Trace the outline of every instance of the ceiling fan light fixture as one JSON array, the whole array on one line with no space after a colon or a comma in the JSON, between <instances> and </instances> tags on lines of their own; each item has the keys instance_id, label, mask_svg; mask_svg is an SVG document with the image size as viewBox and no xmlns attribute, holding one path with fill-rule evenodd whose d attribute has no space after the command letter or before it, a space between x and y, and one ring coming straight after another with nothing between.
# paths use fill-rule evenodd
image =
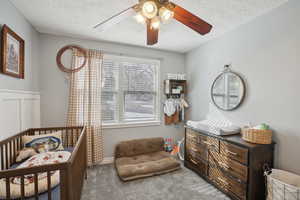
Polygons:
<instances>
[{"instance_id":1,"label":"ceiling fan light fixture","mask_svg":"<svg viewBox=\"0 0 300 200\"><path fill-rule=\"evenodd\" d=\"M151 22L151 28L154 29L159 29L160 25L160 21L159 17L156 17L152 19Z\"/></svg>"},{"instance_id":2,"label":"ceiling fan light fixture","mask_svg":"<svg viewBox=\"0 0 300 200\"><path fill-rule=\"evenodd\" d=\"M170 10L165 7L161 7L159 11L159 15L162 21L163 22L167 22L172 18L174 17L174 12Z\"/></svg>"},{"instance_id":3,"label":"ceiling fan light fixture","mask_svg":"<svg viewBox=\"0 0 300 200\"><path fill-rule=\"evenodd\" d=\"M157 16L158 11L158 7L156 3L155 2L150 0L151 1L146 1L142 6L142 14L146 17L150 19L155 18L153 17Z\"/></svg>"},{"instance_id":4,"label":"ceiling fan light fixture","mask_svg":"<svg viewBox=\"0 0 300 200\"><path fill-rule=\"evenodd\" d=\"M134 15L136 16L134 17L138 23L145 24L146 20L144 16L140 13L136 14L138 15Z\"/></svg>"}]
</instances>

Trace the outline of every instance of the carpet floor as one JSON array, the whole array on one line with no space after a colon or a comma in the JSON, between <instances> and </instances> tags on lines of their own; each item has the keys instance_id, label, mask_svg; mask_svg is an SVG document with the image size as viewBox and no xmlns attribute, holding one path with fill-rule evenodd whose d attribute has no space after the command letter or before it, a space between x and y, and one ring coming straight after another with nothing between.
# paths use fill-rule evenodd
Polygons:
<instances>
[{"instance_id":1,"label":"carpet floor","mask_svg":"<svg viewBox=\"0 0 300 200\"><path fill-rule=\"evenodd\" d=\"M81 200L94 200L98 199L105 200L230 200L226 196L204 180L192 171L184 167L181 170L167 174L128 182L121 182L117 175L113 165L101 165L88 170L88 178L85 183Z\"/></svg>"}]
</instances>

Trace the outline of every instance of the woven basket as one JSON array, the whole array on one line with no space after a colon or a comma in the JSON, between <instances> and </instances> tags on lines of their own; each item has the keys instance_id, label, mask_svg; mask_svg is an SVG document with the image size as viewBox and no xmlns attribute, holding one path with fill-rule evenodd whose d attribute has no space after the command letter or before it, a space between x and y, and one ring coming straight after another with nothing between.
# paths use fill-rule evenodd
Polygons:
<instances>
[{"instance_id":1,"label":"woven basket","mask_svg":"<svg viewBox=\"0 0 300 200\"><path fill-rule=\"evenodd\" d=\"M242 136L243 140L244 140L248 142L258 144L271 144L272 142L272 130L262 130L247 128L242 128Z\"/></svg>"},{"instance_id":2,"label":"woven basket","mask_svg":"<svg viewBox=\"0 0 300 200\"><path fill-rule=\"evenodd\" d=\"M300 200L300 176L289 172L277 169L272 169L272 173L267 175L268 174L264 174L267 176L267 200Z\"/></svg>"}]
</instances>

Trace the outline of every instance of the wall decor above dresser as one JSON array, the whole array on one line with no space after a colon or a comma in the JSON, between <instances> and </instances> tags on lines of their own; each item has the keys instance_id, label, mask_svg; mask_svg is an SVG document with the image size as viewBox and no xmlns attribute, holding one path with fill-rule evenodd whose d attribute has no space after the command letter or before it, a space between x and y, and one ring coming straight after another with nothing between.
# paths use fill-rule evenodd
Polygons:
<instances>
[{"instance_id":1,"label":"wall decor above dresser","mask_svg":"<svg viewBox=\"0 0 300 200\"><path fill-rule=\"evenodd\" d=\"M211 183L234 200L265 200L265 192L264 171L263 166L266 164L273 168L273 161L274 143L266 145L248 143L243 140L240 135L220 136L212 135L207 132L194 129L190 127L186 126L185 137L185 159L184 163L186 167L194 171L207 181Z\"/></svg>"},{"instance_id":2,"label":"wall decor above dresser","mask_svg":"<svg viewBox=\"0 0 300 200\"><path fill-rule=\"evenodd\" d=\"M211 88L211 98L215 106L222 110L227 111L231 111L236 109L242 104L245 97L246 91L245 83L241 76L235 72L231 71L230 66L231 65L225 65L222 73L216 77Z\"/></svg>"}]
</instances>

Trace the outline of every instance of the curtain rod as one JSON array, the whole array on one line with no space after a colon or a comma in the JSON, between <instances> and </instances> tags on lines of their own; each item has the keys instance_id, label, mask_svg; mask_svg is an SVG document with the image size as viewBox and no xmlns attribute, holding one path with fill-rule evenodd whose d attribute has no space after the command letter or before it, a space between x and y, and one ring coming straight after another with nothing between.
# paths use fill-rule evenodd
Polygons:
<instances>
[{"instance_id":1,"label":"curtain rod","mask_svg":"<svg viewBox=\"0 0 300 200\"><path fill-rule=\"evenodd\" d=\"M100 50L103 54L107 54L120 56L124 56L138 58L154 59L162 61L165 59L161 57L154 57L141 55L137 55L124 53L112 52L113 51Z\"/></svg>"}]
</instances>

